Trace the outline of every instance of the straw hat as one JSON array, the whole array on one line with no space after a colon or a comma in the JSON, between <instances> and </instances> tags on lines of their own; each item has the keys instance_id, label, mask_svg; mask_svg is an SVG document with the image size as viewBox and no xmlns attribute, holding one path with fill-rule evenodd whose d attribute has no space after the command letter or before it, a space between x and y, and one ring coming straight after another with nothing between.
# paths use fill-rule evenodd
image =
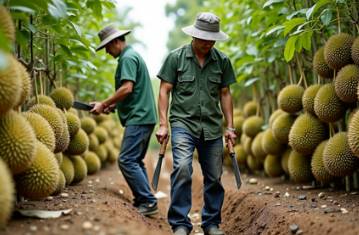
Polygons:
<instances>
[{"instance_id":1,"label":"straw hat","mask_svg":"<svg viewBox=\"0 0 359 235\"><path fill-rule=\"evenodd\" d=\"M98 35L101 41L99 45L97 46L96 51L100 50L103 48L110 42L114 39L128 34L132 31L130 30L118 30L112 26L108 26L104 28L98 33Z\"/></svg>"}]
</instances>

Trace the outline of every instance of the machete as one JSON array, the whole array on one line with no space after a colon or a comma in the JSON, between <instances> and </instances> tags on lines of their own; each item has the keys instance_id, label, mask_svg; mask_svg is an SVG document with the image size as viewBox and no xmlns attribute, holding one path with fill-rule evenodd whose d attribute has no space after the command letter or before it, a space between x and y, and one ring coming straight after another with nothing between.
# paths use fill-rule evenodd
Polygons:
<instances>
[{"instance_id":1,"label":"machete","mask_svg":"<svg viewBox=\"0 0 359 235\"><path fill-rule=\"evenodd\" d=\"M234 150L232 142L229 139L228 141L228 146L229 154L231 159L233 172L234 173L237 186L237 190L238 189L241 187L242 183L240 176L240 173L237 161L236 154Z\"/></svg>"},{"instance_id":2,"label":"machete","mask_svg":"<svg viewBox=\"0 0 359 235\"><path fill-rule=\"evenodd\" d=\"M152 186L155 191L157 191L157 190L159 179L162 163L165 153L167 144L169 137L169 135L163 142L161 145L159 155L158 161L156 166L155 171L153 175L152 182Z\"/></svg>"},{"instance_id":3,"label":"machete","mask_svg":"<svg viewBox=\"0 0 359 235\"><path fill-rule=\"evenodd\" d=\"M80 110L89 111L93 109L94 105L93 105L86 103L78 101L74 101L73 106L73 108ZM115 112L115 110L113 109L109 112Z\"/></svg>"}]
</instances>

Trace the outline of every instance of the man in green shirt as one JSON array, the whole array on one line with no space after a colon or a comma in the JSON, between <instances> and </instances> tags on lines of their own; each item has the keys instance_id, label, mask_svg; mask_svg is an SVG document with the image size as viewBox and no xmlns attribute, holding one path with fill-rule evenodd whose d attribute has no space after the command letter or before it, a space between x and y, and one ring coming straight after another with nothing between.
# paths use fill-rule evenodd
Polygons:
<instances>
[{"instance_id":1,"label":"man in green shirt","mask_svg":"<svg viewBox=\"0 0 359 235\"><path fill-rule=\"evenodd\" d=\"M171 201L168 213L168 220L175 234L188 235L192 229L192 225L188 217L191 207L191 182L193 153L195 148L197 149L204 179L204 206L202 212L202 227L206 235L219 235L224 234L219 227L221 220L221 212L224 196L224 189L221 183L222 167L223 163L222 118L223 112L227 125L224 135L226 142L230 141L234 145L236 136L233 126L233 105L229 85L236 82L234 73L229 57L213 47L216 41L226 40L228 36L220 30L219 18L211 13L199 13L194 25L183 28L184 32L193 38L191 43L171 52L166 59L158 75L161 81L158 105L160 120L160 127L156 134L158 140L161 144L168 135L168 123L167 114L169 103L169 94L172 94L170 113L171 138L173 157L173 171L171 175Z\"/></svg>"},{"instance_id":2,"label":"man in green shirt","mask_svg":"<svg viewBox=\"0 0 359 235\"><path fill-rule=\"evenodd\" d=\"M127 30L121 31L109 26L100 31L99 35L101 42L96 51L105 48L107 53L118 59L118 64L115 76L115 85L116 91L112 96L101 102L94 102L95 105L91 112L97 114L107 112L116 106L121 123L125 128L120 154L118 160L119 167L123 175L132 191L134 198L134 204L143 215L152 215L158 212L157 201L151 191L145 166L143 162L155 124L157 120L156 111L152 87L148 71L145 63L141 56L130 46L126 45L125 36L131 31Z\"/></svg>"}]
</instances>

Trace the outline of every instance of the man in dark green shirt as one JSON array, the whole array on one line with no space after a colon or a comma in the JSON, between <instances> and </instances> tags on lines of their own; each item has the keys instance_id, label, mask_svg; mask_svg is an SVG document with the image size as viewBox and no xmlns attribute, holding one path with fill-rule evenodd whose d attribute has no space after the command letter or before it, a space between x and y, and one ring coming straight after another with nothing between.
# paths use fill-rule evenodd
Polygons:
<instances>
[{"instance_id":1,"label":"man in dark green shirt","mask_svg":"<svg viewBox=\"0 0 359 235\"><path fill-rule=\"evenodd\" d=\"M118 64L115 76L115 84L116 92L112 96L101 102L94 102L95 105L91 112L97 114L107 112L116 106L121 124L125 127L125 131L122 142L120 154L118 160L119 167L132 191L134 198L134 204L143 215L152 215L158 212L157 201L151 191L146 170L143 162L156 121L156 110L151 82L147 68L145 63L141 56L130 46L126 45L125 36L131 31L127 30L121 31L114 28L111 25L98 32L101 42L97 49L98 50L105 48L107 53L118 59Z\"/></svg>"},{"instance_id":2,"label":"man in dark green shirt","mask_svg":"<svg viewBox=\"0 0 359 235\"><path fill-rule=\"evenodd\" d=\"M169 94L172 94L169 120L171 128L171 137L173 157L173 171L171 175L171 201L168 213L168 220L175 234L182 235L189 234L192 229L192 225L188 217L191 207L191 182L193 153L195 148L197 149L204 179L204 206L202 212L202 227L206 235L219 235L224 234L219 227L221 220L221 212L224 196L224 190L221 183L222 167L223 163L222 118L223 112L227 125L224 138L234 145L236 136L233 126L233 108L229 85L236 82L234 72L230 61L227 56L213 47L216 41L225 40L229 37L219 29L219 18L211 13L199 13L194 25L183 28L184 32L193 37L192 42L171 52L166 59L158 75L161 81L158 105L160 120L160 127L156 134L158 140L161 144L168 136L168 123L167 114L169 103Z\"/></svg>"}]
</instances>

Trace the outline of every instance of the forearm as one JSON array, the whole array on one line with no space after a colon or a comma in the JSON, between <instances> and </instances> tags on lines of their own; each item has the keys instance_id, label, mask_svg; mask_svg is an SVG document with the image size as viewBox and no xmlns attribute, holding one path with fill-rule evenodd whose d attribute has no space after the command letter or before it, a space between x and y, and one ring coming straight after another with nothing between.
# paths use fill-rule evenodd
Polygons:
<instances>
[{"instance_id":1,"label":"forearm","mask_svg":"<svg viewBox=\"0 0 359 235\"><path fill-rule=\"evenodd\" d=\"M225 118L225 120L227 124L227 128L233 128L233 104L232 99L229 88L226 88L225 90L221 92L221 98L220 102L221 104L221 108Z\"/></svg>"},{"instance_id":2,"label":"forearm","mask_svg":"<svg viewBox=\"0 0 359 235\"><path fill-rule=\"evenodd\" d=\"M169 103L169 91L162 89L160 89L158 103L159 121L160 126L164 126L167 127L168 125L168 116L167 118Z\"/></svg>"},{"instance_id":3,"label":"forearm","mask_svg":"<svg viewBox=\"0 0 359 235\"><path fill-rule=\"evenodd\" d=\"M114 94L102 102L106 108L107 107L110 106L117 103L117 102L122 101L132 92L132 89L130 89L126 86L121 86Z\"/></svg>"}]
</instances>

